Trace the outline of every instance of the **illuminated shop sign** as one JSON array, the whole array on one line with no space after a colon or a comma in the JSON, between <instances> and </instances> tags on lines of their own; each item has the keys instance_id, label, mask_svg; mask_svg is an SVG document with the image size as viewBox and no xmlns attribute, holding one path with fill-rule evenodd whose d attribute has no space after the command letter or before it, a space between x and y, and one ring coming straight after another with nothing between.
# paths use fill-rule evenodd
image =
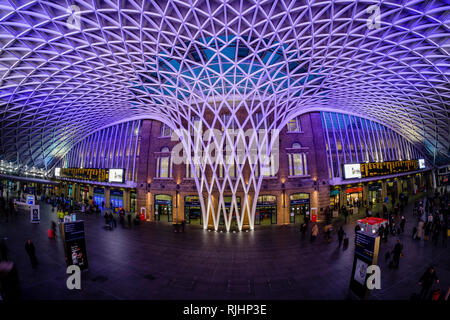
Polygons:
<instances>
[{"instance_id":1,"label":"illuminated shop sign","mask_svg":"<svg viewBox=\"0 0 450 320\"><path fill-rule=\"evenodd\" d=\"M55 168L55 177L62 178L93 181L100 182L110 182L123 183L125 176L125 169L109 169L87 168Z\"/></svg>"},{"instance_id":2,"label":"illuminated shop sign","mask_svg":"<svg viewBox=\"0 0 450 320\"><path fill-rule=\"evenodd\" d=\"M418 160L391 161L381 162L368 163L354 164L344 164L344 179L365 178L381 176L410 172L425 168L423 160L422 162L423 168L420 168L419 164L422 159ZM358 174L358 166L360 170Z\"/></svg>"}]
</instances>

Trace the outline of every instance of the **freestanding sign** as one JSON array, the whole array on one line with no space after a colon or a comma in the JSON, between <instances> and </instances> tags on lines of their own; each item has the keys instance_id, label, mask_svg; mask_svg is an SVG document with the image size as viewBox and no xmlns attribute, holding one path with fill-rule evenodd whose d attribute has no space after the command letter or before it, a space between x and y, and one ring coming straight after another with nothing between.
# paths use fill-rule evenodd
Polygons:
<instances>
[{"instance_id":1,"label":"freestanding sign","mask_svg":"<svg viewBox=\"0 0 450 320\"><path fill-rule=\"evenodd\" d=\"M88 269L88 263L85 240L84 221L80 220L79 221L65 222L63 223L62 228L63 232L62 236L64 244L65 252L65 257L67 266L74 265L78 265L82 271Z\"/></svg>"},{"instance_id":2,"label":"freestanding sign","mask_svg":"<svg viewBox=\"0 0 450 320\"><path fill-rule=\"evenodd\" d=\"M355 242L355 252L352 272L350 282L350 288L356 295L362 299L367 299L369 292L367 285L367 279L369 276L367 273L367 268L372 265L376 265L377 263L380 240L380 236L367 234L362 231L357 231Z\"/></svg>"},{"instance_id":3,"label":"freestanding sign","mask_svg":"<svg viewBox=\"0 0 450 320\"><path fill-rule=\"evenodd\" d=\"M35 197L32 195L27 195L27 205L30 205L31 206L35 204Z\"/></svg>"},{"instance_id":4,"label":"freestanding sign","mask_svg":"<svg viewBox=\"0 0 450 320\"><path fill-rule=\"evenodd\" d=\"M39 223L40 221L40 206L38 205L31 205L30 208L30 219L31 223Z\"/></svg>"}]
</instances>

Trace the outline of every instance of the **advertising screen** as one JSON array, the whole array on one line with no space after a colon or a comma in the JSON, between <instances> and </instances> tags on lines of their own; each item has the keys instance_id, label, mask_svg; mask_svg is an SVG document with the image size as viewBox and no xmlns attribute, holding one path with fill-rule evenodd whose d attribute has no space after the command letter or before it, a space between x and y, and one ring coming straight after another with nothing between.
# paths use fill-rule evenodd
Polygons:
<instances>
[{"instance_id":1,"label":"advertising screen","mask_svg":"<svg viewBox=\"0 0 450 320\"><path fill-rule=\"evenodd\" d=\"M348 179L361 178L361 165L359 164L344 164L344 179Z\"/></svg>"},{"instance_id":2,"label":"advertising screen","mask_svg":"<svg viewBox=\"0 0 450 320\"><path fill-rule=\"evenodd\" d=\"M61 168L55 168L55 175L54 173L55 177L60 177L61 172Z\"/></svg>"},{"instance_id":3,"label":"advertising screen","mask_svg":"<svg viewBox=\"0 0 450 320\"><path fill-rule=\"evenodd\" d=\"M88 268L88 262L87 257L85 240L84 223L83 221L70 221L71 219L69 217L68 222L63 222L63 240L65 245L65 249L66 259L67 266L74 265L78 265L82 271Z\"/></svg>"},{"instance_id":4,"label":"advertising screen","mask_svg":"<svg viewBox=\"0 0 450 320\"><path fill-rule=\"evenodd\" d=\"M419 161L419 169L425 169L425 161L426 160L422 159L417 160Z\"/></svg>"},{"instance_id":5,"label":"advertising screen","mask_svg":"<svg viewBox=\"0 0 450 320\"><path fill-rule=\"evenodd\" d=\"M109 169L109 182L117 182L122 183L124 179L124 170L122 169Z\"/></svg>"}]
</instances>

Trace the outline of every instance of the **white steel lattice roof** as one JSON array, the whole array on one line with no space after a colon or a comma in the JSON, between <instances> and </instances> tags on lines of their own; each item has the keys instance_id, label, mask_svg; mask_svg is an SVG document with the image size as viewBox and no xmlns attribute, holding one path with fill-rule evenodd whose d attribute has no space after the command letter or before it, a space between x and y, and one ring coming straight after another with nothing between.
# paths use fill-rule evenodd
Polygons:
<instances>
[{"instance_id":1,"label":"white steel lattice roof","mask_svg":"<svg viewBox=\"0 0 450 320\"><path fill-rule=\"evenodd\" d=\"M450 5L444 1L276 1L141 1L137 0L57 1L0 0L0 158L17 163L49 168L77 142L94 130L128 119L152 117L174 123L191 114L186 111L194 105L198 108L210 99L264 101L273 108L283 107L285 114L291 116L309 110L344 111L376 120L392 128L423 149L436 164L449 163L450 128L449 97ZM234 102L219 105L233 112Z\"/></svg>"}]
</instances>

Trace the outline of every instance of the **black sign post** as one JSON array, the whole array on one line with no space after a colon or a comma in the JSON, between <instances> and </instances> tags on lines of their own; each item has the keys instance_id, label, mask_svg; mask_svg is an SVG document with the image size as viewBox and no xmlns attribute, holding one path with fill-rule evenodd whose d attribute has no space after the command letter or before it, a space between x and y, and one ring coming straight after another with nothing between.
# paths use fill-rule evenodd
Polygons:
<instances>
[{"instance_id":1,"label":"black sign post","mask_svg":"<svg viewBox=\"0 0 450 320\"><path fill-rule=\"evenodd\" d=\"M376 265L377 263L380 240L380 237L376 235L372 236L361 231L357 231L355 242L355 252L350 284L350 288L356 295L362 299L367 299L369 294L369 290L366 285L368 276L367 269L370 265Z\"/></svg>"},{"instance_id":2,"label":"black sign post","mask_svg":"<svg viewBox=\"0 0 450 320\"><path fill-rule=\"evenodd\" d=\"M88 261L85 242L84 221L80 220L76 221L66 222L62 224L63 236L62 235L65 251L65 257L67 266L74 265L78 265L82 271L88 269Z\"/></svg>"}]
</instances>

